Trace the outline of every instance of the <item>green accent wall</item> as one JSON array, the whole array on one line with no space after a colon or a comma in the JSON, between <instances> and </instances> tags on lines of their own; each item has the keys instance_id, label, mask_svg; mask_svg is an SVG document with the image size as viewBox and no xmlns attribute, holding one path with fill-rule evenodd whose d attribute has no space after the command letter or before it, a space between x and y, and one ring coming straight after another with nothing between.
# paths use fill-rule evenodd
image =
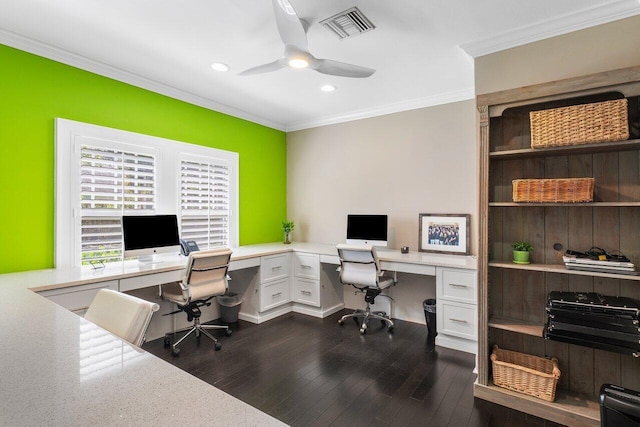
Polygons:
<instances>
[{"instance_id":1,"label":"green accent wall","mask_svg":"<svg viewBox=\"0 0 640 427\"><path fill-rule=\"evenodd\" d=\"M240 164L239 184L240 226L240 245L278 241L282 238L281 223L286 217L286 136L284 132L210 110L5 46L0 45L0 273L6 273L54 267L54 182L54 121L57 117L237 152Z\"/></svg>"}]
</instances>

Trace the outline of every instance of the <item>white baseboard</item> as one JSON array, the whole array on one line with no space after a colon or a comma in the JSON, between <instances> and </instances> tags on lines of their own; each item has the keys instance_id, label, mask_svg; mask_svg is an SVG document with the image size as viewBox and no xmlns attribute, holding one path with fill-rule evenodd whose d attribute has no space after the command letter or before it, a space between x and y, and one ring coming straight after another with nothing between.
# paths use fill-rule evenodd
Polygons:
<instances>
[{"instance_id":1,"label":"white baseboard","mask_svg":"<svg viewBox=\"0 0 640 427\"><path fill-rule=\"evenodd\" d=\"M292 310L291 305L286 305L275 308L264 313L260 313L256 315L240 312L238 316L239 319L250 322L250 323L259 324L278 317L291 312Z\"/></svg>"},{"instance_id":2,"label":"white baseboard","mask_svg":"<svg viewBox=\"0 0 640 427\"><path fill-rule=\"evenodd\" d=\"M323 310L322 313L322 318L327 317L345 308L345 307L344 303L339 303L332 307Z\"/></svg>"},{"instance_id":3,"label":"white baseboard","mask_svg":"<svg viewBox=\"0 0 640 427\"><path fill-rule=\"evenodd\" d=\"M435 340L435 344L438 346L449 348L473 354L477 354L477 341L473 341L455 337L441 334L443 333L438 333Z\"/></svg>"},{"instance_id":4,"label":"white baseboard","mask_svg":"<svg viewBox=\"0 0 640 427\"><path fill-rule=\"evenodd\" d=\"M345 304L341 303L329 308L324 309L317 307L313 307L301 304L294 303L292 311L298 313L308 315L314 317L320 318L324 318L329 316L343 309Z\"/></svg>"}]
</instances>

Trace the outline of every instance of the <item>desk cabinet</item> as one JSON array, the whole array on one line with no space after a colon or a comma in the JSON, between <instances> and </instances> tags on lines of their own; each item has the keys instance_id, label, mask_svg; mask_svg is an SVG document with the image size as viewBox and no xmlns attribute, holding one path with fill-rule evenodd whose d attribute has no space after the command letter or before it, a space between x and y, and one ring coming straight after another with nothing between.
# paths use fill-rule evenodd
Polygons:
<instances>
[{"instance_id":1,"label":"desk cabinet","mask_svg":"<svg viewBox=\"0 0 640 427\"><path fill-rule=\"evenodd\" d=\"M259 299L259 311L263 312L287 303L291 302L290 291L290 276L291 254L288 253L274 255L261 257L260 274Z\"/></svg>"},{"instance_id":2,"label":"desk cabinet","mask_svg":"<svg viewBox=\"0 0 640 427\"><path fill-rule=\"evenodd\" d=\"M293 290L292 301L299 303L319 307L321 306L320 289L320 258L318 254L302 253L293 253L293 268L294 272L293 283Z\"/></svg>"},{"instance_id":3,"label":"desk cabinet","mask_svg":"<svg viewBox=\"0 0 640 427\"><path fill-rule=\"evenodd\" d=\"M477 353L477 293L476 289L477 275L475 271L443 267L437 267L436 272L436 312L438 336L436 338L436 344L468 352Z\"/></svg>"},{"instance_id":4,"label":"desk cabinet","mask_svg":"<svg viewBox=\"0 0 640 427\"><path fill-rule=\"evenodd\" d=\"M97 293L101 289L107 289L118 290L118 280L107 281L56 289L41 291L37 293L46 297L57 304L77 314L82 315L88 308Z\"/></svg>"},{"instance_id":5,"label":"desk cabinet","mask_svg":"<svg viewBox=\"0 0 640 427\"><path fill-rule=\"evenodd\" d=\"M271 281L261 284L260 291L260 311L263 312L290 302L290 286L289 277L281 280Z\"/></svg>"}]
</instances>

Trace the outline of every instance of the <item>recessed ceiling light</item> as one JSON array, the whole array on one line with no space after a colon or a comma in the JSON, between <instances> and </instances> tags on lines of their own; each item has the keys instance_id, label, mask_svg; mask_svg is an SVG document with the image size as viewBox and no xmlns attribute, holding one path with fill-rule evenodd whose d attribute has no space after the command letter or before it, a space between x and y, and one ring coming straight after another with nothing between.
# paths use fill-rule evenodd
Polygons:
<instances>
[{"instance_id":1,"label":"recessed ceiling light","mask_svg":"<svg viewBox=\"0 0 640 427\"><path fill-rule=\"evenodd\" d=\"M336 90L336 87L332 85L328 84L326 84L321 87L321 89L322 91L327 92L332 92Z\"/></svg>"},{"instance_id":2,"label":"recessed ceiling light","mask_svg":"<svg viewBox=\"0 0 640 427\"><path fill-rule=\"evenodd\" d=\"M220 62L215 62L211 64L211 68L216 71L225 72L229 70L230 68L228 65Z\"/></svg>"}]
</instances>

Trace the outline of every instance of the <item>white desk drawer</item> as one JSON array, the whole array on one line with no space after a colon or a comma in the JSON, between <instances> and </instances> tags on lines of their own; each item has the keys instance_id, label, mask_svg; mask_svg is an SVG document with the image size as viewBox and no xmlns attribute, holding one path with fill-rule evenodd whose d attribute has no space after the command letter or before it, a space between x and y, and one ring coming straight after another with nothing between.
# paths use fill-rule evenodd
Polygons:
<instances>
[{"instance_id":1,"label":"white desk drawer","mask_svg":"<svg viewBox=\"0 0 640 427\"><path fill-rule=\"evenodd\" d=\"M456 336L472 340L476 340L477 334L477 321L476 306L468 304L445 301L437 305L437 328L439 333Z\"/></svg>"},{"instance_id":2,"label":"white desk drawer","mask_svg":"<svg viewBox=\"0 0 640 427\"><path fill-rule=\"evenodd\" d=\"M106 288L107 289L118 290L118 280L108 281L88 284L38 292L41 295L46 297L55 303L72 311L79 311L87 309L100 289Z\"/></svg>"},{"instance_id":3,"label":"white desk drawer","mask_svg":"<svg viewBox=\"0 0 640 427\"><path fill-rule=\"evenodd\" d=\"M476 304L476 273L473 271L439 268L437 274L438 290L441 298L462 302L466 302Z\"/></svg>"},{"instance_id":4,"label":"white desk drawer","mask_svg":"<svg viewBox=\"0 0 640 427\"><path fill-rule=\"evenodd\" d=\"M260 270L261 274L260 279L261 283L277 280L284 278L289 277L290 263L290 254L288 253L261 257L261 265Z\"/></svg>"},{"instance_id":5,"label":"white desk drawer","mask_svg":"<svg viewBox=\"0 0 640 427\"><path fill-rule=\"evenodd\" d=\"M184 269L172 271L142 275L128 278L120 279L119 290L122 292L154 286L162 284L176 282L182 280L182 276L184 273Z\"/></svg>"},{"instance_id":6,"label":"white desk drawer","mask_svg":"<svg viewBox=\"0 0 640 427\"><path fill-rule=\"evenodd\" d=\"M262 312L286 303L290 302L290 283L288 279L281 279L283 280L269 282L260 286L260 311Z\"/></svg>"},{"instance_id":7,"label":"white desk drawer","mask_svg":"<svg viewBox=\"0 0 640 427\"><path fill-rule=\"evenodd\" d=\"M299 253L294 253L294 273L296 277L300 277L310 279L319 279L320 270L319 267L319 254Z\"/></svg>"},{"instance_id":8,"label":"white desk drawer","mask_svg":"<svg viewBox=\"0 0 640 427\"><path fill-rule=\"evenodd\" d=\"M319 280L313 280L301 278L295 278L294 280L292 301L313 306L320 307L320 285Z\"/></svg>"}]
</instances>

